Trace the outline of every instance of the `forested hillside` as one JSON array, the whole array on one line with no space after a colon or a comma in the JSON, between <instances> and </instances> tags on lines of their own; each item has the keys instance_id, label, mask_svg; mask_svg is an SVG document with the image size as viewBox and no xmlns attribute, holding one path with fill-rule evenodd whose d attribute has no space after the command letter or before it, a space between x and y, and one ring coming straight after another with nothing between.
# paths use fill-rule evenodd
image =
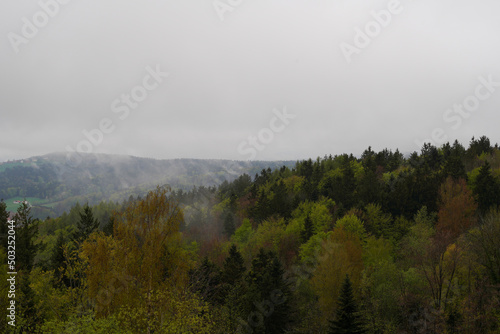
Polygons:
<instances>
[{"instance_id":1,"label":"forested hillside","mask_svg":"<svg viewBox=\"0 0 500 334\"><path fill-rule=\"evenodd\" d=\"M360 157L347 154L300 161L292 167L266 168L255 174L245 174L216 186L174 190L161 186L140 197L132 197L120 203L104 202L90 207L81 202L60 217L39 221L33 220L28 205L21 205L16 216L18 253L17 268L18 280L16 329L21 332L38 333L396 333L500 333L500 149L485 137L472 139L466 148L458 142L437 147L425 143L420 152L405 157L398 151L366 149ZM2 226L1 264L6 263L6 227ZM0 270L1 294L7 294L6 265ZM7 328L8 318L0 321L0 330ZM9 306L2 300L2 308Z\"/></svg>"},{"instance_id":2,"label":"forested hillside","mask_svg":"<svg viewBox=\"0 0 500 334\"><path fill-rule=\"evenodd\" d=\"M49 216L58 216L67 211L77 202L96 204L103 200L120 201L131 196L143 195L156 186L167 184L176 189L190 189L194 186L209 186L218 185L224 181L231 181L243 173L254 173L264 168L275 168L284 165L292 166L293 162L260 162L220 160L206 160L188 159L160 160L127 156L99 154L81 154L78 159L68 159L65 154L60 153L26 159L22 161L0 163L0 198L5 200L10 211L15 211L17 207L12 202L26 198L33 207L32 212L35 217L42 218Z\"/></svg>"}]
</instances>

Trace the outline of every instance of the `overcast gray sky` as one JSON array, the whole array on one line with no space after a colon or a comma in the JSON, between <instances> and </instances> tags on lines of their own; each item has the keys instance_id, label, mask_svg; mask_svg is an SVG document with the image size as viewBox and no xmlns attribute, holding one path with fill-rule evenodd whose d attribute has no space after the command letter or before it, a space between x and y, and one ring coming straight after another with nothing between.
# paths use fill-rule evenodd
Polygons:
<instances>
[{"instance_id":1,"label":"overcast gray sky","mask_svg":"<svg viewBox=\"0 0 500 334\"><path fill-rule=\"evenodd\" d=\"M359 154L370 145L376 150L388 148L409 152L419 149L418 143L435 135L437 145L444 137L467 144L472 136L486 135L494 142L500 142L500 40L500 1L430 0L399 1L323 0L166 0L162 1L102 0L48 0L34 1L2 0L0 7L0 74L0 161L75 149L159 158L218 158L244 160L251 158L260 160L299 159L346 152ZM84 129L94 135L92 143L83 135ZM94 131L100 124L107 133ZM467 103L467 109L452 108Z\"/></svg>"}]
</instances>

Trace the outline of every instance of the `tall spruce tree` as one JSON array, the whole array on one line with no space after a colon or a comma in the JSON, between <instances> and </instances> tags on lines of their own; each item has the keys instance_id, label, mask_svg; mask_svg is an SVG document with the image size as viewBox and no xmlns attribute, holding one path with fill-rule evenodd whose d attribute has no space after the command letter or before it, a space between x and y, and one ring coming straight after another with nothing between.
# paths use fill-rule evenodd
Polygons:
<instances>
[{"instance_id":1,"label":"tall spruce tree","mask_svg":"<svg viewBox=\"0 0 500 334\"><path fill-rule=\"evenodd\" d=\"M337 313L334 320L330 322L330 327L329 334L360 334L365 333L362 324L362 320L358 312L358 308L354 298L351 282L347 274L346 277L341 288L341 293L339 297Z\"/></svg>"},{"instance_id":2,"label":"tall spruce tree","mask_svg":"<svg viewBox=\"0 0 500 334\"><path fill-rule=\"evenodd\" d=\"M7 222L8 220L9 214L6 209L6 204L2 199L0 202L0 246L5 248L6 251L7 249L7 244L8 226Z\"/></svg>"},{"instance_id":3,"label":"tall spruce tree","mask_svg":"<svg viewBox=\"0 0 500 334\"><path fill-rule=\"evenodd\" d=\"M305 243L313 236L314 232L313 224L311 219L309 215L307 215L304 222L304 227L302 231L301 232L301 239L302 243Z\"/></svg>"},{"instance_id":4,"label":"tall spruce tree","mask_svg":"<svg viewBox=\"0 0 500 334\"><path fill-rule=\"evenodd\" d=\"M33 333L37 332L37 325L40 319L37 316L36 308L34 298L34 294L30 286L29 274L31 271L34 263L34 259L41 245L35 243L38 235L38 219L34 219L31 214L31 209L27 201L23 200L14 217L16 233L16 266L18 287L16 293L19 292L16 302L19 307L16 312L19 318L18 323L18 327L19 333Z\"/></svg>"},{"instance_id":5,"label":"tall spruce tree","mask_svg":"<svg viewBox=\"0 0 500 334\"><path fill-rule=\"evenodd\" d=\"M35 300L35 294L30 285L30 277L28 272L22 271L17 274L16 309L16 331L11 333L39 333L41 332L39 327L42 321L39 316L39 312L37 312L37 306Z\"/></svg>"},{"instance_id":6,"label":"tall spruce tree","mask_svg":"<svg viewBox=\"0 0 500 334\"><path fill-rule=\"evenodd\" d=\"M213 304L221 303L220 293L221 287L221 272L219 268L212 262L206 257L202 261L202 262L196 270L190 272L190 281L191 289L199 294L204 300Z\"/></svg>"},{"instance_id":7,"label":"tall spruce tree","mask_svg":"<svg viewBox=\"0 0 500 334\"><path fill-rule=\"evenodd\" d=\"M474 192L478 203L478 208L483 215L492 207L500 204L500 186L498 181L491 173L490 164L486 161L479 171L479 175L477 176L474 188Z\"/></svg>"},{"instance_id":8,"label":"tall spruce tree","mask_svg":"<svg viewBox=\"0 0 500 334\"><path fill-rule=\"evenodd\" d=\"M222 286L222 291L225 305L227 309L227 320L231 331L235 331L239 324L237 318L245 318L244 309L246 287L244 283L243 276L246 270L243 257L237 249L236 245L233 244L230 248L229 255L224 262L221 276Z\"/></svg>"},{"instance_id":9,"label":"tall spruce tree","mask_svg":"<svg viewBox=\"0 0 500 334\"><path fill-rule=\"evenodd\" d=\"M67 286L69 286L69 280L64 274L67 266L66 264L64 252L64 246L66 241L64 237L63 233L58 233L57 239L53 249L52 250L50 258L50 270L54 270L54 274L59 283L63 283Z\"/></svg>"},{"instance_id":10,"label":"tall spruce tree","mask_svg":"<svg viewBox=\"0 0 500 334\"><path fill-rule=\"evenodd\" d=\"M254 315L263 320L257 322L254 327L255 333L284 333L291 323L293 318L291 312L291 293L289 285L283 277L284 273L281 263L275 253L271 251L266 251L261 248L258 254L252 261L252 268L246 278L248 285L248 289L246 299L247 311L249 315Z\"/></svg>"},{"instance_id":11,"label":"tall spruce tree","mask_svg":"<svg viewBox=\"0 0 500 334\"><path fill-rule=\"evenodd\" d=\"M234 218L233 214L230 211L226 216L224 220L224 233L227 237L231 237L234 233L236 229L235 227Z\"/></svg>"},{"instance_id":12,"label":"tall spruce tree","mask_svg":"<svg viewBox=\"0 0 500 334\"><path fill-rule=\"evenodd\" d=\"M115 219L113 216L111 216L108 218L108 222L104 225L103 230L104 233L109 236L113 236L114 227Z\"/></svg>"},{"instance_id":13,"label":"tall spruce tree","mask_svg":"<svg viewBox=\"0 0 500 334\"><path fill-rule=\"evenodd\" d=\"M237 281L241 280L245 271L244 259L241 254L237 249L236 245L233 244L230 248L229 255L225 260L223 267L222 274L222 279L223 283L230 285L234 285Z\"/></svg>"},{"instance_id":14,"label":"tall spruce tree","mask_svg":"<svg viewBox=\"0 0 500 334\"><path fill-rule=\"evenodd\" d=\"M16 252L17 250L16 259L16 267L20 270L26 270L27 272L31 271L35 256L40 246L41 245L35 243L38 235L38 219L34 219L31 214L31 208L25 199L17 210L17 212L13 219L15 221L16 231Z\"/></svg>"},{"instance_id":15,"label":"tall spruce tree","mask_svg":"<svg viewBox=\"0 0 500 334\"><path fill-rule=\"evenodd\" d=\"M77 230L74 235L74 241L81 242L88 238L91 233L99 227L99 221L94 218L92 210L87 203L84 207L82 212L79 213L80 218L77 224Z\"/></svg>"}]
</instances>

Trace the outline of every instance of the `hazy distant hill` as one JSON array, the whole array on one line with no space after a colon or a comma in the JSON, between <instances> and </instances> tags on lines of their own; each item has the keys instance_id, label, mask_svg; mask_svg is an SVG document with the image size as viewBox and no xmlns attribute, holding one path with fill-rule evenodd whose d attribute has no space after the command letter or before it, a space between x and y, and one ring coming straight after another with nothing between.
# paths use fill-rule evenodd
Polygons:
<instances>
[{"instance_id":1,"label":"hazy distant hill","mask_svg":"<svg viewBox=\"0 0 500 334\"><path fill-rule=\"evenodd\" d=\"M292 161L244 161L185 159L160 160L119 155L97 154L83 154L80 161L68 161L64 153L54 153L42 156L0 164L0 197L8 203L8 209L14 211L18 204L12 203L25 197L34 206L33 210L36 216L43 217L61 214L77 201L94 203L104 200L122 201L132 195L140 195L157 185L169 185L174 188L190 189L194 186L208 186L217 185L226 180L231 181L240 175L246 173L252 176L265 168L273 169L285 165L291 167L296 163Z\"/></svg>"}]
</instances>

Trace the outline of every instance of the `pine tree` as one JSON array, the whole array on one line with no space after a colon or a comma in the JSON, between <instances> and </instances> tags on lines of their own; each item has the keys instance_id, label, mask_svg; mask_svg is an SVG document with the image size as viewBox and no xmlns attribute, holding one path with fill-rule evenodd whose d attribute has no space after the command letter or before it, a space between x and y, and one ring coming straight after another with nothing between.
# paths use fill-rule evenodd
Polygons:
<instances>
[{"instance_id":1,"label":"pine tree","mask_svg":"<svg viewBox=\"0 0 500 334\"><path fill-rule=\"evenodd\" d=\"M255 204L250 210L251 218L255 219L256 221L260 222L264 220L269 216L270 216L272 212L271 207L271 201L269 200L267 192L263 190L259 190L257 196L257 200Z\"/></svg>"},{"instance_id":2,"label":"pine tree","mask_svg":"<svg viewBox=\"0 0 500 334\"><path fill-rule=\"evenodd\" d=\"M30 286L30 281L28 272L20 271L17 276L16 307L17 305L16 314L16 325L17 329L16 333L38 333L40 332L38 327L42 321L39 317L39 313L36 308L35 297L33 290Z\"/></svg>"},{"instance_id":3,"label":"pine tree","mask_svg":"<svg viewBox=\"0 0 500 334\"><path fill-rule=\"evenodd\" d=\"M111 217L109 217L108 221L104 227L103 228L103 232L106 234L104 235L113 236L114 226L115 219L112 215Z\"/></svg>"},{"instance_id":4,"label":"pine tree","mask_svg":"<svg viewBox=\"0 0 500 334\"><path fill-rule=\"evenodd\" d=\"M443 171L444 177L449 176L453 177L455 180L462 179L467 179L467 176L465 166L462 161L462 157L458 155L451 155L445 162Z\"/></svg>"},{"instance_id":5,"label":"pine tree","mask_svg":"<svg viewBox=\"0 0 500 334\"><path fill-rule=\"evenodd\" d=\"M19 207L16 214L13 219L15 222L16 230L16 248L17 252L16 256L17 260L15 265L21 270L31 271L35 256L40 246L39 244L35 244L38 234L38 219L34 219L31 215L31 209L25 200Z\"/></svg>"},{"instance_id":6,"label":"pine tree","mask_svg":"<svg viewBox=\"0 0 500 334\"><path fill-rule=\"evenodd\" d=\"M314 233L312 220L308 214L304 222L304 227L302 231L301 230L301 235L302 243L306 243L313 235Z\"/></svg>"},{"instance_id":7,"label":"pine tree","mask_svg":"<svg viewBox=\"0 0 500 334\"><path fill-rule=\"evenodd\" d=\"M241 254L237 249L236 245L233 244L229 251L229 255L226 259L223 266L222 275L222 282L230 285L233 285L242 278L244 273L246 269L244 264L244 260Z\"/></svg>"},{"instance_id":8,"label":"pine tree","mask_svg":"<svg viewBox=\"0 0 500 334\"><path fill-rule=\"evenodd\" d=\"M483 136L478 139L474 139L476 138L472 136L467 153L471 159L476 158L474 157L479 156L484 153L488 154L492 154L493 149L491 146L490 139L485 136Z\"/></svg>"},{"instance_id":9,"label":"pine tree","mask_svg":"<svg viewBox=\"0 0 500 334\"><path fill-rule=\"evenodd\" d=\"M56 240L56 244L52 250L50 260L50 267L54 272L55 277L61 282L61 281L69 287L69 280L63 276L66 268L66 264L63 246L65 243L65 239L62 233L58 233L58 236Z\"/></svg>"},{"instance_id":10,"label":"pine tree","mask_svg":"<svg viewBox=\"0 0 500 334\"><path fill-rule=\"evenodd\" d=\"M36 327L39 320L37 316L34 299L34 294L30 286L29 274L33 266L34 259L41 245L35 243L38 235L38 219L33 219L29 205L25 199L17 210L17 212L13 219L15 221L16 237L16 266L18 287L16 293L20 291L16 305L19 305L19 309L16 312L19 317L17 321L19 325L19 332L26 333L32 333L37 332Z\"/></svg>"},{"instance_id":11,"label":"pine tree","mask_svg":"<svg viewBox=\"0 0 500 334\"><path fill-rule=\"evenodd\" d=\"M358 309L354 297L351 283L348 275L347 274L341 289L341 293L339 297L338 306L335 319L330 322L330 327L329 334L359 334L366 333L362 326L362 320L358 312Z\"/></svg>"},{"instance_id":12,"label":"pine tree","mask_svg":"<svg viewBox=\"0 0 500 334\"><path fill-rule=\"evenodd\" d=\"M474 190L477 200L478 204L478 208L481 213L485 214L490 207L500 204L500 186L497 180L491 173L490 164L486 161L484 165L480 168L479 173L476 179Z\"/></svg>"},{"instance_id":13,"label":"pine tree","mask_svg":"<svg viewBox=\"0 0 500 334\"><path fill-rule=\"evenodd\" d=\"M0 246L5 248L6 251L7 249L7 245L8 225L7 223L9 215L6 209L6 204L2 199L0 202Z\"/></svg>"},{"instance_id":14,"label":"pine tree","mask_svg":"<svg viewBox=\"0 0 500 334\"><path fill-rule=\"evenodd\" d=\"M229 251L229 255L224 262L221 276L223 299L224 297L224 304L227 308L228 311L227 318L228 323L231 330L235 330L238 325L237 318L239 317L244 318L245 317L242 311L244 307L245 286L243 280L243 276L246 269L244 264L244 260L241 254L237 249L236 245L233 244Z\"/></svg>"},{"instance_id":15,"label":"pine tree","mask_svg":"<svg viewBox=\"0 0 500 334\"><path fill-rule=\"evenodd\" d=\"M277 214L285 219L291 217L292 209L287 190L285 185L281 180L274 184L271 190L274 194L270 204L271 214Z\"/></svg>"},{"instance_id":16,"label":"pine tree","mask_svg":"<svg viewBox=\"0 0 500 334\"><path fill-rule=\"evenodd\" d=\"M380 183L375 172L372 167L365 167L365 171L358 184L356 190L359 197L359 201L364 204L373 203L377 203L380 201L382 188ZM368 160L373 161L373 158Z\"/></svg>"},{"instance_id":17,"label":"pine tree","mask_svg":"<svg viewBox=\"0 0 500 334\"><path fill-rule=\"evenodd\" d=\"M274 305L274 312L270 314L266 323L267 331L269 333L284 333L286 328L292 323L291 304L291 291L288 283L284 279L284 273L285 273L280 260L273 252L270 265L270 285L276 288L270 293L271 301Z\"/></svg>"},{"instance_id":18,"label":"pine tree","mask_svg":"<svg viewBox=\"0 0 500 334\"><path fill-rule=\"evenodd\" d=\"M236 229L235 227L234 218L233 214L230 211L226 216L224 220L224 233L229 237L233 235Z\"/></svg>"},{"instance_id":19,"label":"pine tree","mask_svg":"<svg viewBox=\"0 0 500 334\"><path fill-rule=\"evenodd\" d=\"M248 314L261 315L262 321L254 328L256 333L284 333L286 329L292 321L291 306L291 292L288 284L283 277L284 273L281 263L274 252L266 251L261 248L258 254L252 261L252 268L246 278L248 285L248 289L246 299L247 310Z\"/></svg>"},{"instance_id":20,"label":"pine tree","mask_svg":"<svg viewBox=\"0 0 500 334\"><path fill-rule=\"evenodd\" d=\"M199 267L195 271L191 271L190 274L191 287L193 291L198 293L204 300L213 304L219 303L221 301L220 299L221 279L220 281L221 274L220 269L212 262L206 257L205 257Z\"/></svg>"},{"instance_id":21,"label":"pine tree","mask_svg":"<svg viewBox=\"0 0 500 334\"><path fill-rule=\"evenodd\" d=\"M75 241L81 242L88 238L91 233L99 227L99 221L94 218L92 210L87 203L84 207L82 212L79 213L80 218L77 224L77 230L74 236Z\"/></svg>"}]
</instances>

